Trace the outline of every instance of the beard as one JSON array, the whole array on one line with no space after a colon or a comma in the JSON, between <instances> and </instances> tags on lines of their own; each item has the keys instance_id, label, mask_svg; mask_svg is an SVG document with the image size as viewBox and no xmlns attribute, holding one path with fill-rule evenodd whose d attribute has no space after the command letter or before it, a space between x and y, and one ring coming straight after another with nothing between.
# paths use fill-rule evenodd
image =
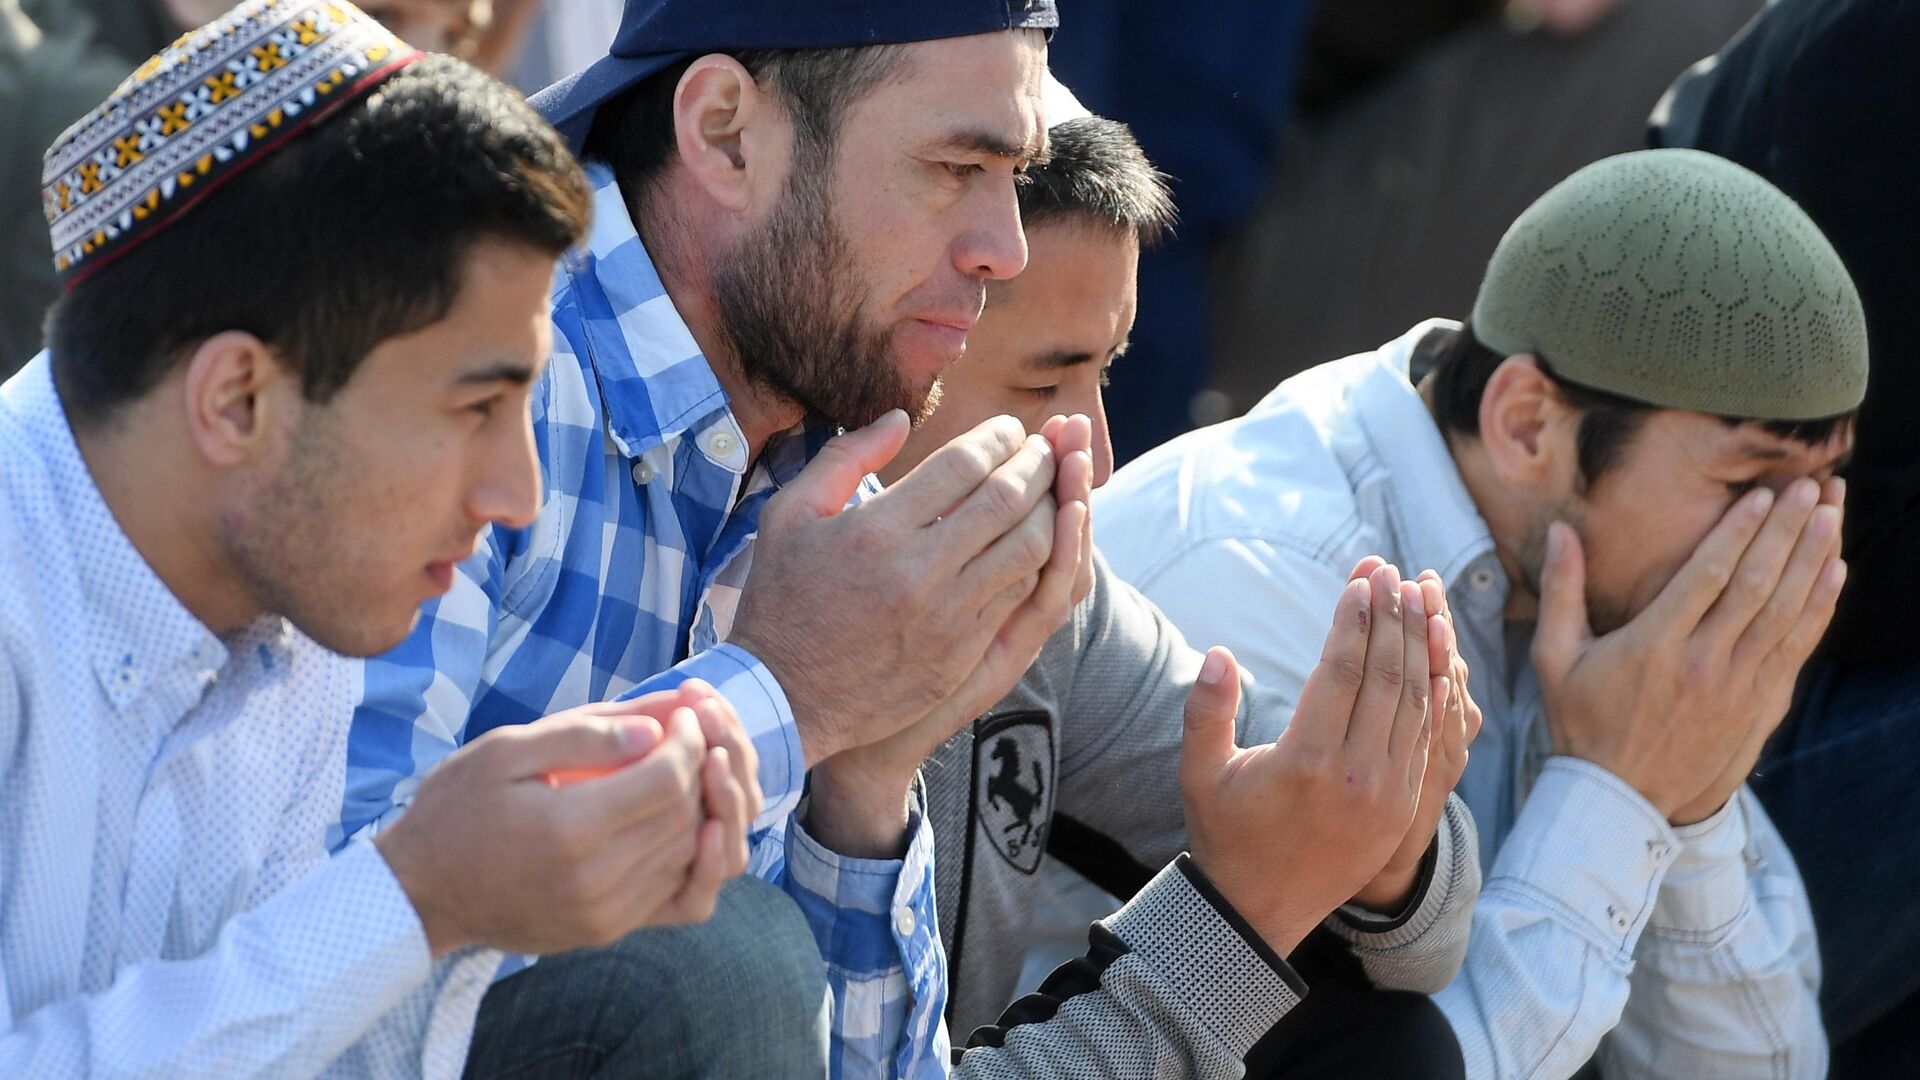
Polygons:
<instances>
[{"instance_id":1,"label":"beard","mask_svg":"<svg viewBox=\"0 0 1920 1080\"><path fill-rule=\"evenodd\" d=\"M784 196L767 221L716 261L712 275L714 300L723 337L749 382L848 429L863 427L893 409L904 410L916 426L929 417L939 401L939 379L924 388L912 386L895 363L891 330L869 324L864 304L855 293L857 279L847 239L838 224L825 182L830 171L824 163L796 160Z\"/></svg>"},{"instance_id":2,"label":"beard","mask_svg":"<svg viewBox=\"0 0 1920 1080\"><path fill-rule=\"evenodd\" d=\"M1548 526L1555 521L1564 521L1573 528L1579 539L1587 570L1586 605L1589 625L1595 637L1603 636L1625 626L1637 613L1627 604L1599 591L1593 575L1593 548L1583 516L1573 506L1561 506L1535 521L1522 544L1518 561L1524 584L1536 598L1541 596Z\"/></svg>"}]
</instances>

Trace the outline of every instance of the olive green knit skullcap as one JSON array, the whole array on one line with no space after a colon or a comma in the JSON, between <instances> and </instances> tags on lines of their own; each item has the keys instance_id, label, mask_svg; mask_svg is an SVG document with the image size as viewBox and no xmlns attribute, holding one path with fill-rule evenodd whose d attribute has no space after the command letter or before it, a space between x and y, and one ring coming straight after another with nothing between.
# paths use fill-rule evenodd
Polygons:
<instances>
[{"instance_id":1,"label":"olive green knit skullcap","mask_svg":"<svg viewBox=\"0 0 1920 1080\"><path fill-rule=\"evenodd\" d=\"M1664 407L1746 418L1796 420L1826 418L1859 408L1867 385L1868 353L1863 310L1855 286L1832 246L1797 204L1758 175L1730 161L1693 150L1659 149L1614 156L1583 168L1542 196L1510 226L1493 255L1471 314L1479 341L1504 355L1534 354L1571 383Z\"/></svg>"}]
</instances>

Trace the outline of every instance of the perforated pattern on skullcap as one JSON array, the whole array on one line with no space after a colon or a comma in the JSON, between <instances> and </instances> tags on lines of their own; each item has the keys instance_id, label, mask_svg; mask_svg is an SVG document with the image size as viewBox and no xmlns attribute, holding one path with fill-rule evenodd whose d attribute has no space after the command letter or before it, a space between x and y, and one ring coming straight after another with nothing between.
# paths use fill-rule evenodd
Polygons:
<instances>
[{"instance_id":1,"label":"perforated pattern on skullcap","mask_svg":"<svg viewBox=\"0 0 1920 1080\"><path fill-rule=\"evenodd\" d=\"M1513 223L1493 254L1472 313L1474 332L1485 345L1506 355L1537 354L1571 382L1664 407L1766 419L1818 419L1854 410L1864 397L1868 370L1867 334L1858 292L1834 248L1793 200L1758 175L1727 160L1693 150L1661 149L1619 155L1589 165L1548 191Z\"/></svg>"}]
</instances>

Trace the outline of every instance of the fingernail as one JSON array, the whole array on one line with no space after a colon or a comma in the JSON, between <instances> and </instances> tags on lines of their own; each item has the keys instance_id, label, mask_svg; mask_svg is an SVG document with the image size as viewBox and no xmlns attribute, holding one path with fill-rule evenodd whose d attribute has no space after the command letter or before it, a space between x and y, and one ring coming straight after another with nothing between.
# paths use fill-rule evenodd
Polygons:
<instances>
[{"instance_id":1,"label":"fingernail","mask_svg":"<svg viewBox=\"0 0 1920 1080\"><path fill-rule=\"evenodd\" d=\"M1220 684L1224 678L1226 670L1226 661L1223 654L1215 650L1210 650L1206 655L1198 677L1201 684L1209 686L1214 686Z\"/></svg>"},{"instance_id":2,"label":"fingernail","mask_svg":"<svg viewBox=\"0 0 1920 1080\"><path fill-rule=\"evenodd\" d=\"M656 722L650 717L641 716L615 721L613 725L616 742L623 753L636 753L640 748L642 735L645 725Z\"/></svg>"},{"instance_id":3,"label":"fingernail","mask_svg":"<svg viewBox=\"0 0 1920 1080\"><path fill-rule=\"evenodd\" d=\"M1752 498L1748 510L1748 516L1754 518L1764 517L1770 510L1775 500L1774 492L1769 488L1762 487L1758 489Z\"/></svg>"},{"instance_id":4,"label":"fingernail","mask_svg":"<svg viewBox=\"0 0 1920 1080\"><path fill-rule=\"evenodd\" d=\"M1403 583L1401 590L1402 597L1411 617L1424 619L1426 612L1423 592L1415 583Z\"/></svg>"},{"instance_id":5,"label":"fingernail","mask_svg":"<svg viewBox=\"0 0 1920 1080\"><path fill-rule=\"evenodd\" d=\"M1833 506L1824 506L1817 509L1814 514L1812 523L1815 537L1822 540L1830 538L1836 530L1840 512Z\"/></svg>"}]
</instances>

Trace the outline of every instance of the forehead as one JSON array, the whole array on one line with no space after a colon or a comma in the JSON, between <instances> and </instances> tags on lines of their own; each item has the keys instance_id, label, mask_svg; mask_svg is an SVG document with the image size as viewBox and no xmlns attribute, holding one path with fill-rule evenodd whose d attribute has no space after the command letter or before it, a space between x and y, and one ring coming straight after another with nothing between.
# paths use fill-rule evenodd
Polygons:
<instances>
[{"instance_id":1,"label":"forehead","mask_svg":"<svg viewBox=\"0 0 1920 1080\"><path fill-rule=\"evenodd\" d=\"M1010 310L1044 312L1051 319L1069 326L1111 328L1122 314L1130 314L1136 301L1138 242L1130 233L1098 222L1072 217L1050 221L1028 230L1029 262L1020 275L991 291L987 311L1000 307Z\"/></svg>"},{"instance_id":2,"label":"forehead","mask_svg":"<svg viewBox=\"0 0 1920 1080\"><path fill-rule=\"evenodd\" d=\"M866 95L853 111L854 123L848 133L918 144L937 143L949 139L990 140L1008 150L1037 156L1044 148L1045 134L1041 89L1046 60L1045 39L1038 31L1018 30L907 44L899 72Z\"/></svg>"},{"instance_id":3,"label":"forehead","mask_svg":"<svg viewBox=\"0 0 1920 1080\"><path fill-rule=\"evenodd\" d=\"M1084 354L1097 364L1127 337L1135 316L1138 245L1132 236L1118 229L1067 220L1044 224L1028 232L1030 255L1026 270L1010 281L992 283L981 319L969 339L968 355L994 367L1034 366L1043 357Z\"/></svg>"}]
</instances>

